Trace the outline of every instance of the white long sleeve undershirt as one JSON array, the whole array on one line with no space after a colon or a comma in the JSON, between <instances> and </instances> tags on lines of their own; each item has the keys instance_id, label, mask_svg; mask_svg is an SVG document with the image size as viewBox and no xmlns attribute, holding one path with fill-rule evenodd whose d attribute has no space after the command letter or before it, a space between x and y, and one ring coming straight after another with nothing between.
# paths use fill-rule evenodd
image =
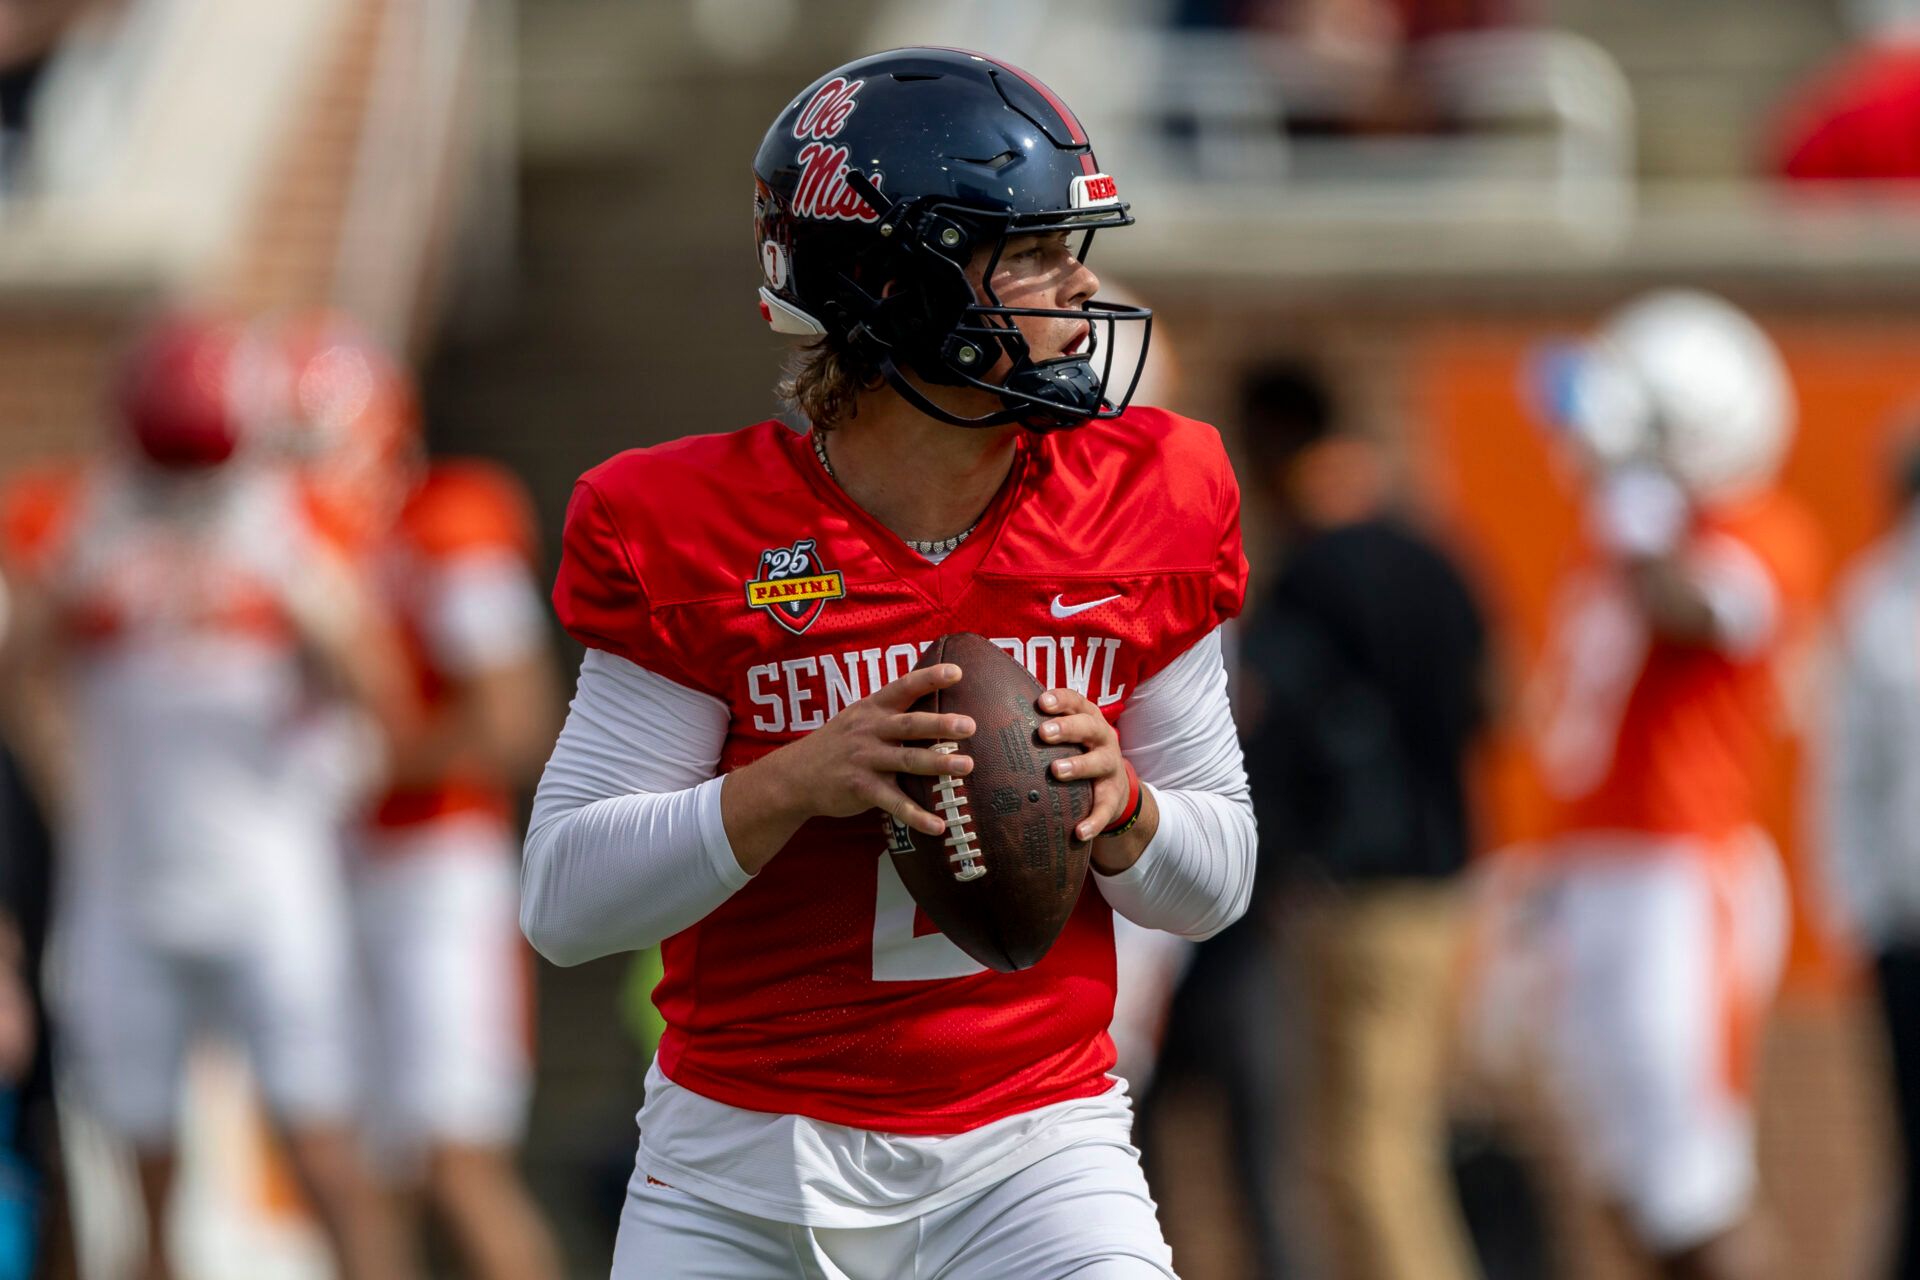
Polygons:
<instances>
[{"instance_id":1,"label":"white long sleeve undershirt","mask_svg":"<svg viewBox=\"0 0 1920 1280\"><path fill-rule=\"evenodd\" d=\"M603 651L589 650L582 664L576 694L536 795L523 868L521 925L530 942L548 959L562 966L652 945L703 918L749 881L724 832L720 800L723 779L715 776L730 720L726 704ZM1137 688L1116 725L1123 750L1160 805L1159 829L1135 865L1119 875L1093 877L1112 906L1138 924L1201 939L1225 927L1244 912L1251 893L1256 829L1229 703L1218 628Z\"/></svg>"}]
</instances>

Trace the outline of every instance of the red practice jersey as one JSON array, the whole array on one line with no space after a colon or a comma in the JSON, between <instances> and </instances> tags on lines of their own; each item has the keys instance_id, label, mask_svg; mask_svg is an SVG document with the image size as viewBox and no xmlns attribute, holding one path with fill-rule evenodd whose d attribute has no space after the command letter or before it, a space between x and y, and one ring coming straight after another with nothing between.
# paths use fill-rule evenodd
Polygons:
<instances>
[{"instance_id":1,"label":"red practice jersey","mask_svg":"<svg viewBox=\"0 0 1920 1280\"><path fill-rule=\"evenodd\" d=\"M719 767L732 771L819 726L844 707L911 670L933 638L963 630L983 634L1025 664L1043 686L1079 689L1115 720L1133 691L1240 608L1246 580L1235 479L1215 430L1159 410L1136 408L1119 419L1046 436L1022 435L1011 475L970 538L935 566L849 500L821 468L806 439L777 422L622 454L585 475L572 496L554 604L574 637L725 702L732 716ZM657 1001L667 1024L658 1064L675 1083L728 1105L904 1134L944 1134L1108 1088L1115 975L1111 910L1092 884L1046 959L1020 974L990 973L959 951L915 909L890 862L881 814L809 822L753 880L703 920L667 940Z\"/></svg>"},{"instance_id":2,"label":"red practice jersey","mask_svg":"<svg viewBox=\"0 0 1920 1280\"><path fill-rule=\"evenodd\" d=\"M434 640L441 612L458 605L449 596L463 589L462 568L477 562L493 562L531 574L536 542L530 501L517 478L493 464L472 460L436 461L410 495L386 541L375 554L411 668L415 692L427 717L445 713L461 673L449 670ZM456 765L432 783L393 790L380 801L373 820L380 827L404 827L462 813L487 813L504 819L512 810L510 787L500 779L474 767Z\"/></svg>"}]
</instances>

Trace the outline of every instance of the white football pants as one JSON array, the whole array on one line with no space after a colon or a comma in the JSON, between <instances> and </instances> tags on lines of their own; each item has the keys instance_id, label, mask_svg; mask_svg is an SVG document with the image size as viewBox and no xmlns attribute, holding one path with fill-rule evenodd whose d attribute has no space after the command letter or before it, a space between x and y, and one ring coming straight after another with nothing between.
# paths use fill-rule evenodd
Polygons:
<instances>
[{"instance_id":1,"label":"white football pants","mask_svg":"<svg viewBox=\"0 0 1920 1280\"><path fill-rule=\"evenodd\" d=\"M612 1270L614 1280L927 1280L1064 1280L1167 1280L1175 1275L1143 1173L1131 1149L1109 1144L1089 1144L1060 1151L967 1199L898 1224L857 1228L812 1228L755 1217L652 1181L638 1168L629 1184Z\"/></svg>"}]
</instances>

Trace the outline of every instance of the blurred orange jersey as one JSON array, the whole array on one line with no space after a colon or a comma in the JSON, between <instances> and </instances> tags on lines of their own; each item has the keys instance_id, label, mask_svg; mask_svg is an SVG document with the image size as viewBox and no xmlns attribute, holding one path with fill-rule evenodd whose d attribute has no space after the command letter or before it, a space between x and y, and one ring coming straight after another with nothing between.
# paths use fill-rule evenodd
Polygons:
<instances>
[{"instance_id":1,"label":"blurred orange jersey","mask_svg":"<svg viewBox=\"0 0 1920 1280\"><path fill-rule=\"evenodd\" d=\"M1730 639L1720 647L1685 644L1653 635L1617 565L1592 565L1570 578L1558 602L1545 657L1546 717L1538 749L1543 775L1556 803L1553 833L1619 831L1694 838L1713 844L1756 822L1759 787L1770 749L1786 730L1781 693L1781 665L1812 618L1819 575L1819 541L1810 517L1786 495L1770 493L1699 516L1680 553L1689 575L1702 586Z\"/></svg>"},{"instance_id":2,"label":"blurred orange jersey","mask_svg":"<svg viewBox=\"0 0 1920 1280\"><path fill-rule=\"evenodd\" d=\"M435 462L408 498L387 541L376 553L380 574L411 664L415 688L428 718L451 713L459 682L481 670L522 662L545 645L545 608L534 567L536 539L530 501L517 478L491 464L468 459ZM510 786L477 764L455 765L433 783L392 790L379 803L373 820L378 827L406 827L458 814L480 813L505 818L511 809Z\"/></svg>"}]
</instances>

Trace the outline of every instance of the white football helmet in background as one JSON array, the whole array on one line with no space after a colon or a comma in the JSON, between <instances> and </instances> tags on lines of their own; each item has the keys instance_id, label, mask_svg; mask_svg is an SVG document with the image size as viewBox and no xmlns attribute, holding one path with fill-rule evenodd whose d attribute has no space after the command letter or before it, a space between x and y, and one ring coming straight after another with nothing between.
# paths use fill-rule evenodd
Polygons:
<instances>
[{"instance_id":1,"label":"white football helmet in background","mask_svg":"<svg viewBox=\"0 0 1920 1280\"><path fill-rule=\"evenodd\" d=\"M1780 354L1769 336L1746 314L1721 298L1699 291L1671 289L1644 294L1608 316L1593 337L1554 360L1551 413L1597 463L1607 469L1636 463L1653 464L1672 476L1695 501L1711 503L1736 498L1766 485L1778 472L1790 442L1796 410L1793 390Z\"/></svg>"}]
</instances>

